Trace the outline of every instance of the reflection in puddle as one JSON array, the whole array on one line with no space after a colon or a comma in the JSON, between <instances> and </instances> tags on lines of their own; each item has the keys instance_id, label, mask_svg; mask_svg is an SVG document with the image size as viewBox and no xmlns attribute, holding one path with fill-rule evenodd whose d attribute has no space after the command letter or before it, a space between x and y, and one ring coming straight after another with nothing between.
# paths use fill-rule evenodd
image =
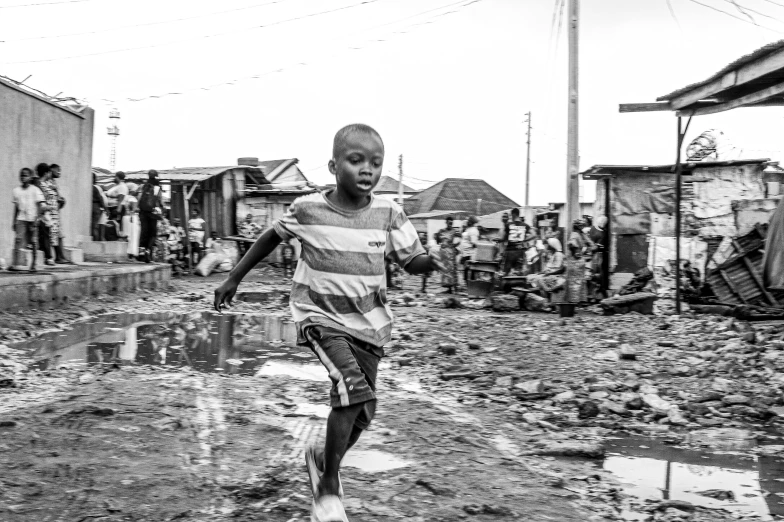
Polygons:
<instances>
[{"instance_id":1,"label":"reflection in puddle","mask_svg":"<svg viewBox=\"0 0 784 522\"><path fill-rule=\"evenodd\" d=\"M42 370L55 368L64 363L93 365L102 363L133 364L160 366L189 367L202 372L220 371L228 374L259 375L291 375L308 380L326 380L327 376L320 366L311 364L317 360L306 348L295 346L296 334L294 323L275 316L203 313L122 314L102 316L88 322L79 323L69 330L49 333L13 346L30 352L39 360L35 367ZM258 371L268 365L272 367L267 373ZM317 377L315 369L321 370Z\"/></svg>"},{"instance_id":2,"label":"reflection in puddle","mask_svg":"<svg viewBox=\"0 0 784 522\"><path fill-rule=\"evenodd\" d=\"M779 458L764 456L756 457L730 453L712 453L702 450L678 448L666 445L655 439L631 436L612 440L608 444L608 455L603 464L603 468L613 473L623 485L626 493L638 498L656 500L666 499L686 501L698 505L714 508L724 508L734 512L747 514L756 513L770 520L770 515L784 515L784 465ZM698 494L709 490L732 491L735 500L719 500ZM747 437L733 437L745 448L754 440ZM717 440L721 434L711 434L712 439Z\"/></svg>"},{"instance_id":3,"label":"reflection in puddle","mask_svg":"<svg viewBox=\"0 0 784 522\"><path fill-rule=\"evenodd\" d=\"M322 366L315 364L294 364L287 362L270 361L262 366L257 372L255 376L285 376L297 379L313 381L329 381L328 375L326 371Z\"/></svg>"},{"instance_id":4,"label":"reflection in puddle","mask_svg":"<svg viewBox=\"0 0 784 522\"><path fill-rule=\"evenodd\" d=\"M342 461L341 466L356 468L368 473L388 471L404 467L411 464L392 455L384 452L372 450L352 450L347 453Z\"/></svg>"}]
</instances>

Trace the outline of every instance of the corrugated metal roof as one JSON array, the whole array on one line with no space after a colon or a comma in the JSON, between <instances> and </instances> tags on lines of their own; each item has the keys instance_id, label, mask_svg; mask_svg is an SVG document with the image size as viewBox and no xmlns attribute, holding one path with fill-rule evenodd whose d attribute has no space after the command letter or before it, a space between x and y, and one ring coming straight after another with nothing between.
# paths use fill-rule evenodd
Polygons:
<instances>
[{"instance_id":1,"label":"corrugated metal roof","mask_svg":"<svg viewBox=\"0 0 784 522\"><path fill-rule=\"evenodd\" d=\"M409 219L424 219L442 217L452 215L450 216L466 215L470 212L460 211L433 211L409 216L408 215Z\"/></svg>"},{"instance_id":2,"label":"corrugated metal roof","mask_svg":"<svg viewBox=\"0 0 784 522\"><path fill-rule=\"evenodd\" d=\"M477 212L477 200L482 199L479 215L520 206L515 202L490 185L486 181L479 179L448 178L422 191L414 198L410 198L404 202L407 213L418 214L437 210L454 211L464 211L472 214Z\"/></svg>"},{"instance_id":3,"label":"corrugated metal roof","mask_svg":"<svg viewBox=\"0 0 784 522\"><path fill-rule=\"evenodd\" d=\"M399 181L394 179L390 176L382 175L377 185L374 189L373 193L381 193L385 192L392 193L398 193ZM406 192L413 193L418 192L403 183L403 189L404 193Z\"/></svg>"},{"instance_id":4,"label":"corrugated metal roof","mask_svg":"<svg viewBox=\"0 0 784 522\"><path fill-rule=\"evenodd\" d=\"M675 165L596 165L581 173L584 178L621 171L645 173L674 173ZM689 171L701 168L710 168L726 166L740 166L750 164L777 164L777 162L772 162L767 158L760 159L750 159L719 161L697 162L685 162L681 164L683 170Z\"/></svg>"},{"instance_id":5,"label":"corrugated metal roof","mask_svg":"<svg viewBox=\"0 0 784 522\"><path fill-rule=\"evenodd\" d=\"M679 89L657 99L657 101L668 101L682 94L707 84L723 76L729 72L739 68L749 63L760 59L779 50L784 48L784 40L780 40L776 42L768 44L730 63L715 74L707 79L687 86Z\"/></svg>"},{"instance_id":6,"label":"corrugated metal roof","mask_svg":"<svg viewBox=\"0 0 784 522\"><path fill-rule=\"evenodd\" d=\"M180 168L164 170L157 170L159 180L180 181L188 182L193 181L202 181L221 174L232 169L243 168L251 169L256 169L260 172L261 170L254 167L245 167L234 165L233 166L215 167L200 167ZM144 181L148 179L149 170L126 172L126 180L137 180Z\"/></svg>"}]
</instances>

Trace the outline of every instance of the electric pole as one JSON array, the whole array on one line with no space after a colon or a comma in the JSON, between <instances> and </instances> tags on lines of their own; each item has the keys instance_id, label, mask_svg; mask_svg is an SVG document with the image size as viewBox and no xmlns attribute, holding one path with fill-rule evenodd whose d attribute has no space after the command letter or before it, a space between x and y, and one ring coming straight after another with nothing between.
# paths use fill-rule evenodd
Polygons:
<instances>
[{"instance_id":1,"label":"electric pole","mask_svg":"<svg viewBox=\"0 0 784 522\"><path fill-rule=\"evenodd\" d=\"M529 205L530 181L530 158L531 136L531 124L532 114L530 111L526 113L528 126L527 133L527 160L526 171L525 194L525 207L527 208Z\"/></svg>"},{"instance_id":2,"label":"electric pole","mask_svg":"<svg viewBox=\"0 0 784 522\"><path fill-rule=\"evenodd\" d=\"M573 221L580 218L579 193L579 158L578 135L578 34L579 0L569 0L569 29L568 33L569 49L568 123L567 160L567 218L565 240L570 236Z\"/></svg>"},{"instance_id":3,"label":"electric pole","mask_svg":"<svg viewBox=\"0 0 784 522\"><path fill-rule=\"evenodd\" d=\"M399 156L398 169L399 167L399 176L398 197L398 203L402 208L403 204L403 156L401 153Z\"/></svg>"}]
</instances>

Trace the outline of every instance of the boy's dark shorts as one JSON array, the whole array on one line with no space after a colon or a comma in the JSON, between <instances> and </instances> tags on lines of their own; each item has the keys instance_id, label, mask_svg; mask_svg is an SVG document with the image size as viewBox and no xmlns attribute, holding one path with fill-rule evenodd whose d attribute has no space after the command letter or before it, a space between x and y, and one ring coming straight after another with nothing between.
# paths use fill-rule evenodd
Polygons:
<instances>
[{"instance_id":1,"label":"boy's dark shorts","mask_svg":"<svg viewBox=\"0 0 784 522\"><path fill-rule=\"evenodd\" d=\"M383 349L361 341L342 331L324 326L315 325L307 327L305 334L313 351L328 371L332 384L330 395L331 408L339 408L359 404L365 404L354 423L358 428L365 429L369 426L375 414L376 402L375 388L379 362L383 356Z\"/></svg>"}]
</instances>

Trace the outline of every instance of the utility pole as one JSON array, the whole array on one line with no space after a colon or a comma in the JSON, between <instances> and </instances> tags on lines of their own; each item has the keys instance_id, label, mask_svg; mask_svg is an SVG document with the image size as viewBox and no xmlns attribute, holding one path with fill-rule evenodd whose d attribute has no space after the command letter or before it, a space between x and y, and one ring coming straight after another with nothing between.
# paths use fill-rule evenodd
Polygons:
<instances>
[{"instance_id":1,"label":"utility pole","mask_svg":"<svg viewBox=\"0 0 784 522\"><path fill-rule=\"evenodd\" d=\"M527 133L527 160L526 171L525 194L525 203L526 209L529 205L530 181L530 158L531 136L531 124L532 114L530 111L526 113L528 126Z\"/></svg>"},{"instance_id":2,"label":"utility pole","mask_svg":"<svg viewBox=\"0 0 784 522\"><path fill-rule=\"evenodd\" d=\"M399 167L399 176L398 197L398 203L402 208L403 204L403 156L401 153L399 156L398 169Z\"/></svg>"},{"instance_id":3,"label":"utility pole","mask_svg":"<svg viewBox=\"0 0 784 522\"><path fill-rule=\"evenodd\" d=\"M579 218L579 158L578 135L578 72L579 0L569 0L568 38L569 44L568 126L567 157L567 218L565 239L568 239L571 232L572 223Z\"/></svg>"}]
</instances>

